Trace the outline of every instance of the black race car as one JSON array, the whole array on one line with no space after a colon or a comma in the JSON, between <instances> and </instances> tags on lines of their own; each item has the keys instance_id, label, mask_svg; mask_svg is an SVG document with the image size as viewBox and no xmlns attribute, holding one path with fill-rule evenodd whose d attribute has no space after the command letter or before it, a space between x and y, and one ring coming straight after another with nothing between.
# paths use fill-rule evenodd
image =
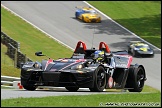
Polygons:
<instances>
[{"instance_id":1,"label":"black race car","mask_svg":"<svg viewBox=\"0 0 162 108\"><path fill-rule=\"evenodd\" d=\"M130 43L128 45L128 53L129 53L134 57L154 57L154 50L147 44L143 42L139 41L130 41Z\"/></svg>"},{"instance_id":2,"label":"black race car","mask_svg":"<svg viewBox=\"0 0 162 108\"><path fill-rule=\"evenodd\" d=\"M87 49L85 43L81 41L80 40L77 44L76 48L72 56L68 58L63 58L56 60L51 59L47 60L42 60L42 62L28 62L24 64L23 65L21 69L21 83L24 88L24 89L33 91L34 89L35 91L38 86L45 86L64 87L69 91L76 91L80 88L88 88L91 90L89 91L97 92L101 92L105 89L127 89L131 92L141 92L144 86L144 84L146 80L146 75L145 70L143 65L135 64L133 65L131 64L132 60L132 56L128 55L128 51L117 51L113 52L109 49L108 45L104 42L100 42L98 51L94 48L90 49ZM43 56L42 52L36 52L35 55L39 56Z\"/></svg>"}]
</instances>

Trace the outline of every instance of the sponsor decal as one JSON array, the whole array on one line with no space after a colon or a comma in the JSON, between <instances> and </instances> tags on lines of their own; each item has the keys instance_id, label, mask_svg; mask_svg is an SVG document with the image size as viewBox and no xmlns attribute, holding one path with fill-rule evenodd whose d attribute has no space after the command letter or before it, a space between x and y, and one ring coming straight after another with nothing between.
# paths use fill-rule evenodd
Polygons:
<instances>
[{"instance_id":1,"label":"sponsor decal","mask_svg":"<svg viewBox=\"0 0 162 108\"><path fill-rule=\"evenodd\" d=\"M46 70L47 66L54 61L52 60L54 59L49 59L47 62L44 70Z\"/></svg>"},{"instance_id":2,"label":"sponsor decal","mask_svg":"<svg viewBox=\"0 0 162 108\"><path fill-rule=\"evenodd\" d=\"M68 62L68 59L64 59L62 60L60 61L62 62Z\"/></svg>"},{"instance_id":3,"label":"sponsor decal","mask_svg":"<svg viewBox=\"0 0 162 108\"><path fill-rule=\"evenodd\" d=\"M139 49L146 52L147 50L147 48L141 48Z\"/></svg>"},{"instance_id":4,"label":"sponsor decal","mask_svg":"<svg viewBox=\"0 0 162 108\"><path fill-rule=\"evenodd\" d=\"M60 71L74 64L77 64L75 63L76 62L72 63L59 70Z\"/></svg>"},{"instance_id":5,"label":"sponsor decal","mask_svg":"<svg viewBox=\"0 0 162 108\"><path fill-rule=\"evenodd\" d=\"M30 71L34 69L32 69L27 69L27 71Z\"/></svg>"},{"instance_id":6,"label":"sponsor decal","mask_svg":"<svg viewBox=\"0 0 162 108\"><path fill-rule=\"evenodd\" d=\"M114 85L115 87L116 83L114 80Z\"/></svg>"},{"instance_id":7,"label":"sponsor decal","mask_svg":"<svg viewBox=\"0 0 162 108\"><path fill-rule=\"evenodd\" d=\"M83 62L87 60L84 59L79 59L74 62Z\"/></svg>"},{"instance_id":8,"label":"sponsor decal","mask_svg":"<svg viewBox=\"0 0 162 108\"><path fill-rule=\"evenodd\" d=\"M113 84L113 78L111 77L109 77L108 82L109 88L112 88Z\"/></svg>"},{"instance_id":9,"label":"sponsor decal","mask_svg":"<svg viewBox=\"0 0 162 108\"><path fill-rule=\"evenodd\" d=\"M127 65L125 64L116 64L116 67L122 67L127 68Z\"/></svg>"},{"instance_id":10,"label":"sponsor decal","mask_svg":"<svg viewBox=\"0 0 162 108\"><path fill-rule=\"evenodd\" d=\"M27 69L27 71L41 71L41 69Z\"/></svg>"},{"instance_id":11,"label":"sponsor decal","mask_svg":"<svg viewBox=\"0 0 162 108\"><path fill-rule=\"evenodd\" d=\"M96 69L98 67L84 67L87 69Z\"/></svg>"},{"instance_id":12,"label":"sponsor decal","mask_svg":"<svg viewBox=\"0 0 162 108\"><path fill-rule=\"evenodd\" d=\"M58 69L52 69L49 71L56 71Z\"/></svg>"}]
</instances>

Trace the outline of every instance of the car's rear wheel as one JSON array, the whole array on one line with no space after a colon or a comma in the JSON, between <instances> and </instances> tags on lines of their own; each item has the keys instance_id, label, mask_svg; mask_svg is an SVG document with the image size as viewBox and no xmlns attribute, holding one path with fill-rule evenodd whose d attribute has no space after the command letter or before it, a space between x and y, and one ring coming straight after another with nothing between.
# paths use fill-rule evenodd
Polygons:
<instances>
[{"instance_id":1,"label":"car's rear wheel","mask_svg":"<svg viewBox=\"0 0 162 108\"><path fill-rule=\"evenodd\" d=\"M101 23L103 21L99 20L98 23Z\"/></svg>"},{"instance_id":2,"label":"car's rear wheel","mask_svg":"<svg viewBox=\"0 0 162 108\"><path fill-rule=\"evenodd\" d=\"M94 87L92 88L88 88L91 90L89 91L96 92L101 92L105 89L106 83L106 76L105 69L101 66L100 66L95 70L95 74Z\"/></svg>"},{"instance_id":3,"label":"car's rear wheel","mask_svg":"<svg viewBox=\"0 0 162 108\"><path fill-rule=\"evenodd\" d=\"M133 69L133 65L129 70L128 81L127 79L128 87L131 89L128 89L130 93L131 92L141 92L144 86L145 78L145 72L144 68L140 67L142 66L134 67Z\"/></svg>"},{"instance_id":4,"label":"car's rear wheel","mask_svg":"<svg viewBox=\"0 0 162 108\"><path fill-rule=\"evenodd\" d=\"M154 56L154 54L153 54L149 57L153 58Z\"/></svg>"},{"instance_id":5,"label":"car's rear wheel","mask_svg":"<svg viewBox=\"0 0 162 108\"><path fill-rule=\"evenodd\" d=\"M30 85L23 85L23 88L30 91L34 91L37 87L37 86L32 85L34 86Z\"/></svg>"},{"instance_id":6,"label":"car's rear wheel","mask_svg":"<svg viewBox=\"0 0 162 108\"><path fill-rule=\"evenodd\" d=\"M131 51L130 46L128 49L128 53L132 52Z\"/></svg>"},{"instance_id":7,"label":"car's rear wheel","mask_svg":"<svg viewBox=\"0 0 162 108\"><path fill-rule=\"evenodd\" d=\"M135 57L136 56L135 51L133 49L132 56Z\"/></svg>"},{"instance_id":8,"label":"car's rear wheel","mask_svg":"<svg viewBox=\"0 0 162 108\"><path fill-rule=\"evenodd\" d=\"M65 87L68 91L72 92L76 92L79 88L80 87Z\"/></svg>"},{"instance_id":9,"label":"car's rear wheel","mask_svg":"<svg viewBox=\"0 0 162 108\"><path fill-rule=\"evenodd\" d=\"M77 20L77 13L75 13L75 17Z\"/></svg>"}]
</instances>

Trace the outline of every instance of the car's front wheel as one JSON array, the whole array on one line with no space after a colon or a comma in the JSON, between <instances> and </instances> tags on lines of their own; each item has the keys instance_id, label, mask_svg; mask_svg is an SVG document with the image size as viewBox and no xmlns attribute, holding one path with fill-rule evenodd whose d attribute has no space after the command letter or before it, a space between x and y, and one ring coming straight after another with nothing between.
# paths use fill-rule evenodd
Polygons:
<instances>
[{"instance_id":1,"label":"car's front wheel","mask_svg":"<svg viewBox=\"0 0 162 108\"><path fill-rule=\"evenodd\" d=\"M132 56L135 57L136 55L136 54L134 50L133 49Z\"/></svg>"},{"instance_id":2,"label":"car's front wheel","mask_svg":"<svg viewBox=\"0 0 162 108\"><path fill-rule=\"evenodd\" d=\"M65 87L68 91L72 92L76 92L79 88L80 87Z\"/></svg>"},{"instance_id":3,"label":"car's front wheel","mask_svg":"<svg viewBox=\"0 0 162 108\"><path fill-rule=\"evenodd\" d=\"M130 53L131 53L131 48L129 46L127 52Z\"/></svg>"},{"instance_id":4,"label":"car's front wheel","mask_svg":"<svg viewBox=\"0 0 162 108\"><path fill-rule=\"evenodd\" d=\"M106 83L106 76L105 69L101 66L100 66L95 70L95 74L94 87L92 88L88 88L91 90L89 91L96 92L101 92L105 89Z\"/></svg>"},{"instance_id":5,"label":"car's front wheel","mask_svg":"<svg viewBox=\"0 0 162 108\"><path fill-rule=\"evenodd\" d=\"M75 17L77 20L77 14L75 12Z\"/></svg>"},{"instance_id":6,"label":"car's front wheel","mask_svg":"<svg viewBox=\"0 0 162 108\"><path fill-rule=\"evenodd\" d=\"M32 85L34 86L30 85L23 85L23 88L30 91L34 91L37 87L37 86Z\"/></svg>"}]
</instances>

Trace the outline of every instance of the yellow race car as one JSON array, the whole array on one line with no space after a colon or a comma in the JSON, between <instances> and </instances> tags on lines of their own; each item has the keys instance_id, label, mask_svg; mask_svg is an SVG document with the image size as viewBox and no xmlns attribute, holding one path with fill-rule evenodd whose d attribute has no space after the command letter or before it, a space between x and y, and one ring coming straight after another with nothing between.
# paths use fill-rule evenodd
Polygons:
<instances>
[{"instance_id":1,"label":"yellow race car","mask_svg":"<svg viewBox=\"0 0 162 108\"><path fill-rule=\"evenodd\" d=\"M101 17L95 10L90 7L76 7L77 9L75 13L76 20L77 19L79 19L83 21L84 22L88 23L93 22L100 23L101 21Z\"/></svg>"}]
</instances>

